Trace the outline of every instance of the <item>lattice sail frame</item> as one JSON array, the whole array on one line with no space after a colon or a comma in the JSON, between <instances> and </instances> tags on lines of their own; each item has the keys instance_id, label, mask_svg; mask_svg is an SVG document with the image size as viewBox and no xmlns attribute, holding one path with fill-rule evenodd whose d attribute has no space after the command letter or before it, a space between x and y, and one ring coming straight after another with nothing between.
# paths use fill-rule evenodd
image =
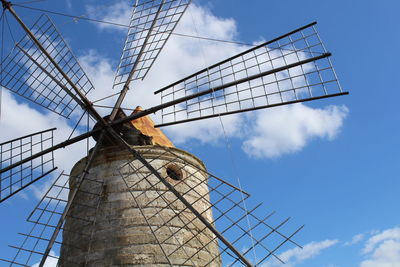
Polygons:
<instances>
[{"instance_id":1,"label":"lattice sail frame","mask_svg":"<svg viewBox=\"0 0 400 267\"><path fill-rule=\"evenodd\" d=\"M46 154L5 171L6 168L11 166L15 163L27 158L38 152L40 152L49 147L53 146L53 136L55 128L31 134L17 139L11 140L0 144L0 170L3 170L0 174L0 203L7 199L21 190L47 175L57 169L54 165L54 154L50 153Z\"/></svg>"},{"instance_id":2,"label":"lattice sail frame","mask_svg":"<svg viewBox=\"0 0 400 267\"><path fill-rule=\"evenodd\" d=\"M123 84L127 82L144 78L148 72L175 28L191 1L192 0L139 0L134 7L127 37L119 65L114 82L114 87Z\"/></svg>"},{"instance_id":3,"label":"lattice sail frame","mask_svg":"<svg viewBox=\"0 0 400 267\"><path fill-rule=\"evenodd\" d=\"M75 178L65 174L61 173L29 216L27 220L32 226L29 233L19 233L22 237L22 242L17 246L9 246L16 250L14 257L9 259L0 259L0 261L6 262L10 264L9 266L30 266L39 263L47 247L47 245L60 219L63 215L65 206L68 204L69 184ZM75 236L87 236L89 240L95 225L96 213L101 200L103 196L103 182L95 179L86 178L82 184L86 190L78 190L78 199L82 202L76 201L73 202L70 210L65 217L69 220L78 220L85 223L79 231L72 231L69 229L65 229L64 224L61 226L61 230L58 234L52 249L52 253L49 254L46 260L46 264L52 264L55 266L59 258L59 254L61 247L78 250L84 253L88 253L91 249L91 243L85 244L81 247L72 246L62 241L64 232ZM68 266L78 266L78 262L68 261ZM80 208L84 207L85 213L76 211ZM87 203L95 203L91 206ZM90 199L90 201L83 201L86 199Z\"/></svg>"},{"instance_id":4,"label":"lattice sail frame","mask_svg":"<svg viewBox=\"0 0 400 267\"><path fill-rule=\"evenodd\" d=\"M2 65L3 74L0 84L11 91L29 100L64 117L69 118L78 105L72 96L66 92L65 88L73 92L71 86L50 61L41 51L30 37L26 34L16 45L9 55L3 60ZM92 84L75 57L50 18L46 15L41 15L31 28L32 33L69 78L85 95L95 88ZM77 97L76 93L72 94Z\"/></svg>"},{"instance_id":5,"label":"lattice sail frame","mask_svg":"<svg viewBox=\"0 0 400 267\"><path fill-rule=\"evenodd\" d=\"M162 123L157 126L162 126L241 112L287 104L306 101L343 94L343 92L329 58L330 54L326 50L319 36L314 23L313 23L270 41L264 43L205 69L163 88L154 93L160 94L162 104L182 98L197 95L196 97L162 110Z\"/></svg>"}]
</instances>

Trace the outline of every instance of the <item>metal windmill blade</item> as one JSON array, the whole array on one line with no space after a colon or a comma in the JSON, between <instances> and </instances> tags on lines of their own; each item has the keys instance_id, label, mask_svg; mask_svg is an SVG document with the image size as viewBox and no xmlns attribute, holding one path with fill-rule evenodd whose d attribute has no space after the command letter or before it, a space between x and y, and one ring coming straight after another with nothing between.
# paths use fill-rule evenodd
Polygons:
<instances>
[{"instance_id":1,"label":"metal windmill blade","mask_svg":"<svg viewBox=\"0 0 400 267\"><path fill-rule=\"evenodd\" d=\"M134 5L133 12L128 33L118 69L114 81L114 87L121 84L131 83L131 81L144 78L152 66L177 24L192 0L137 0Z\"/></svg>"},{"instance_id":2,"label":"metal windmill blade","mask_svg":"<svg viewBox=\"0 0 400 267\"><path fill-rule=\"evenodd\" d=\"M347 94L347 92L343 92L329 58L331 54L327 52L316 30L315 22L257 46L225 60L206 68L155 92L161 95L161 104L175 102L175 105L162 109L162 124L157 126L163 126L254 110L307 101Z\"/></svg>"},{"instance_id":3,"label":"metal windmill blade","mask_svg":"<svg viewBox=\"0 0 400 267\"><path fill-rule=\"evenodd\" d=\"M54 165L54 157L53 153L44 154L33 159L29 159L29 157L39 152L43 152L44 149L52 147L54 143L53 138L55 128L39 132L6 142L0 144L0 203L12 196L33 183L49 174L57 169ZM21 164L19 162L23 159L28 159L28 160Z\"/></svg>"},{"instance_id":4,"label":"metal windmill blade","mask_svg":"<svg viewBox=\"0 0 400 267\"><path fill-rule=\"evenodd\" d=\"M28 33L18 42L13 50L2 62L2 69L3 73L0 85L25 98L64 117L68 118L78 105L76 93L69 93L73 90L66 78L60 73L60 69L65 73L69 80L73 83L86 95L94 88L92 84L58 31L51 20L47 15L42 15L34 24L30 30L35 38L34 40ZM41 44L45 48L46 52L40 50L37 44ZM54 59L54 63L49 59L48 55Z\"/></svg>"},{"instance_id":5,"label":"metal windmill blade","mask_svg":"<svg viewBox=\"0 0 400 267\"><path fill-rule=\"evenodd\" d=\"M125 264L175 266L179 265L200 266L242 265L247 266L261 265L268 257L278 257L276 253L284 245L290 243L299 246L292 238L302 228L284 229L289 219L276 223L270 223L271 214L263 218L256 215L257 206L250 210L246 207L247 193L208 173L201 161L189 153L176 148L146 115L162 110L166 123L158 126L223 115L345 94L341 89L329 60L321 65L330 55L325 50L312 24L270 41L194 74L163 89L162 104L143 110L137 110L127 117L120 108L132 80L144 78L191 1L161 0L136 1L126 43L113 86L125 84L110 115L102 118L85 94L93 87L80 69L74 69L76 59L69 56L66 61L57 49L59 43L58 34L52 39L47 39L47 30L38 36L24 24L13 9L10 2L1 0L4 9L10 12L26 32L29 40L25 45L18 44L16 49L19 60L8 71L10 77L39 93L43 83L41 76L30 75L36 72L43 76L45 88L58 96L59 92L72 98L74 105L80 105L97 123L93 130L46 148L42 147L25 157L22 151L15 159L10 155L5 155L5 166L1 166L0 173L6 173L7 198L45 175L45 171L31 174L25 182L24 164L34 161L59 149L93 136L96 141L88 156L79 161L69 175L61 174L27 220L34 225L17 249L15 257L6 261L12 266L28 266L36 262L42 267L48 258L58 258L58 266L95 266ZM58 110L64 106L55 100L46 107L64 115L69 115L73 109ZM41 80L40 86L35 87L28 79ZM14 151L13 142L7 142L8 149ZM46 29L56 29L45 20ZM52 251L60 252L59 259ZM20 175L14 179L14 170ZM13 75L14 67L19 70Z\"/></svg>"},{"instance_id":6,"label":"metal windmill blade","mask_svg":"<svg viewBox=\"0 0 400 267\"><path fill-rule=\"evenodd\" d=\"M30 232L20 233L21 239L21 244L9 246L16 250L15 256L8 260L2 259L3 262L7 262L12 266L30 266L38 262L44 254L46 247L63 212L68 201L69 188L74 177L61 173L28 217L27 222L31 225ZM53 250L58 251L62 248L65 250L69 249L86 253L90 250L91 244L89 242L80 246L72 246L64 240L62 235L68 235L74 237L80 236L88 237L89 241L96 223L93 219L98 211L99 204L102 198L103 184L101 181L86 179L83 186L84 190L79 188L77 200L73 204L70 211L67 215L68 220L73 221L79 221L82 228L78 229L71 229L63 227L63 232L58 235ZM58 259L57 255L48 255L48 260L54 259ZM75 262L71 260L67 263L71 266L75 266ZM84 207L85 213L80 212Z\"/></svg>"}]
</instances>

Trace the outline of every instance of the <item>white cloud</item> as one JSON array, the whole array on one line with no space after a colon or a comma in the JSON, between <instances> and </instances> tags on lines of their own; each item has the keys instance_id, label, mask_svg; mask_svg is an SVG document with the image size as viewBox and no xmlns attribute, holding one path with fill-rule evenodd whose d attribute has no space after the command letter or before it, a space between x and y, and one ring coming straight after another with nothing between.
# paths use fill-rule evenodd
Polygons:
<instances>
[{"instance_id":1,"label":"white cloud","mask_svg":"<svg viewBox=\"0 0 400 267\"><path fill-rule=\"evenodd\" d=\"M249 137L244 141L243 148L248 155L259 158L266 157L271 158L300 151L314 138L322 138L330 140L336 137L342 126L344 118L347 116L348 110L345 106L329 106L323 109L314 109L301 104L286 106L258 112L247 117L250 123Z\"/></svg>"},{"instance_id":2,"label":"white cloud","mask_svg":"<svg viewBox=\"0 0 400 267\"><path fill-rule=\"evenodd\" d=\"M400 227L395 227L376 234L369 238L364 247L362 251L367 258L360 263L360 267L398 267L400 262Z\"/></svg>"},{"instance_id":3,"label":"white cloud","mask_svg":"<svg viewBox=\"0 0 400 267\"><path fill-rule=\"evenodd\" d=\"M224 40L233 40L238 34L235 20L230 18L223 18L217 17L211 13L213 12L205 7L191 4L188 9L177 28L177 32L191 35L195 34L195 35L221 39Z\"/></svg>"},{"instance_id":4,"label":"white cloud","mask_svg":"<svg viewBox=\"0 0 400 267\"><path fill-rule=\"evenodd\" d=\"M368 240L364 248L363 249L363 253L365 254L369 253L373 250L374 250L377 245L382 242L389 239L398 240L400 241L400 227L397 227L389 229L379 233L377 233L370 238Z\"/></svg>"},{"instance_id":5,"label":"white cloud","mask_svg":"<svg viewBox=\"0 0 400 267\"><path fill-rule=\"evenodd\" d=\"M116 23L118 24L129 25L130 19L131 17L132 7L128 4L132 1L114 1L114 3L105 5L86 5L86 12L90 18L94 18L100 20ZM102 30L106 29L115 30L119 30L123 32L127 32L127 28L122 27L109 24L100 23L96 23L97 27Z\"/></svg>"},{"instance_id":6,"label":"white cloud","mask_svg":"<svg viewBox=\"0 0 400 267\"><path fill-rule=\"evenodd\" d=\"M192 140L200 141L202 143L209 143L216 144L221 138L224 134L224 131L225 130L227 137L239 137L243 135L243 117L236 115L232 115L230 116L222 118L224 125L224 130L222 129L220 122L218 118L207 120L203 120L189 123L185 124L181 124L177 125L172 128L167 128L166 132L171 137L175 144L179 145Z\"/></svg>"},{"instance_id":7,"label":"white cloud","mask_svg":"<svg viewBox=\"0 0 400 267\"><path fill-rule=\"evenodd\" d=\"M326 240L319 242L312 242L304 246L303 249L297 247L293 249L288 250L278 255L279 258L286 263L285 266L292 267L305 261L313 258L320 254L324 250L333 246L337 244L339 240ZM272 259L261 266L265 267L269 267L280 266L282 265L278 260L271 258Z\"/></svg>"},{"instance_id":8,"label":"white cloud","mask_svg":"<svg viewBox=\"0 0 400 267\"><path fill-rule=\"evenodd\" d=\"M112 89L114 78L114 73L115 73L113 65L110 59L103 57L95 50L89 50L83 55L78 59L89 78L92 82L95 89L91 91L88 97L91 101L95 101L100 99L106 96L114 94L118 92L118 91ZM98 104L108 106L113 106L115 101L116 97L112 97L94 104ZM109 114L111 112L110 109L100 108L96 108L99 113L104 116Z\"/></svg>"},{"instance_id":9,"label":"white cloud","mask_svg":"<svg viewBox=\"0 0 400 267\"><path fill-rule=\"evenodd\" d=\"M72 4L71 0L66 0L66 4L68 8L68 9L72 9Z\"/></svg>"},{"instance_id":10,"label":"white cloud","mask_svg":"<svg viewBox=\"0 0 400 267\"><path fill-rule=\"evenodd\" d=\"M44 267L56 267L58 262L58 259L52 257L48 257L45 262ZM52 252L51 250L50 255L52 256L56 256L53 250ZM39 263L37 263L32 266L33 267L38 267L39 265Z\"/></svg>"},{"instance_id":11,"label":"white cloud","mask_svg":"<svg viewBox=\"0 0 400 267\"><path fill-rule=\"evenodd\" d=\"M352 237L351 241L346 242L345 241L344 246L351 246L357 244L362 241L365 237L365 235L363 234L357 234Z\"/></svg>"}]
</instances>

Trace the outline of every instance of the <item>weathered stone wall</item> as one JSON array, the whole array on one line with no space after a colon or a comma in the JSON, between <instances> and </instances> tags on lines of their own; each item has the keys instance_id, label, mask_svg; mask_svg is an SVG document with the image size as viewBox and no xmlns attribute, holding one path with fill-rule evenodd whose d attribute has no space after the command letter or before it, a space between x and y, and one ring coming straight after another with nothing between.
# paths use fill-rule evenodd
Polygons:
<instances>
[{"instance_id":1,"label":"weathered stone wall","mask_svg":"<svg viewBox=\"0 0 400 267\"><path fill-rule=\"evenodd\" d=\"M99 192L103 190L101 197L95 194L82 193L77 195L75 202L79 204L73 206L64 226L63 241L66 245L62 246L59 262L60 266L170 266L147 223L151 225L156 234L158 240L163 242L163 249L166 254L170 254L169 259L174 266L221 266L217 241L212 233L198 220L184 206L173 194L164 187L154 175L150 175L148 170L135 161L133 163L139 171L134 172L127 166L121 168L131 157L129 152L117 150L116 148L107 148L100 152L90 170L89 179L104 181L104 185L87 181L82 184L81 189L85 192ZM209 198L204 164L198 159L185 151L174 148L170 148L187 162L174 162L175 165L185 166L182 173L186 183L179 183L169 178L166 172L166 168L174 158L168 154L161 155L164 151L159 148L148 146L135 147L157 169L162 167L160 173L180 192L185 195L186 199L200 212L205 211L203 215L207 220L212 221L212 213L208 202ZM87 158L84 158L76 164L71 173L72 176L78 176L82 171ZM74 188L74 180L70 179L70 187ZM125 182L117 169L126 177ZM216 258L212 263L207 264L210 260ZM154 188L149 184L157 184ZM186 163L194 165L195 169ZM178 248L184 244L184 249ZM127 186L132 187L129 192ZM146 181L143 177L148 177Z\"/></svg>"}]
</instances>

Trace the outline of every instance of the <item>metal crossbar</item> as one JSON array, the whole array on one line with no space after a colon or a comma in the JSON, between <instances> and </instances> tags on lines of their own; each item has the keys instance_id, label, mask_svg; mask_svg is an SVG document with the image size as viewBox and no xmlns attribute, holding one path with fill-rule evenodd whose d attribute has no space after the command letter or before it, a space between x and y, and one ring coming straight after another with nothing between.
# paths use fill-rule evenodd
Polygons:
<instances>
[{"instance_id":1,"label":"metal crossbar","mask_svg":"<svg viewBox=\"0 0 400 267\"><path fill-rule=\"evenodd\" d=\"M25 35L16 45L9 55L2 62L3 70L3 74L0 84L4 87L21 96L31 101L64 117L68 118L79 104L66 92L65 88L72 91L70 85L57 69L41 51L29 36ZM55 60L58 65L66 74L75 85L86 95L94 88L92 84L68 46L58 31L53 23L47 15L42 15L30 29L39 42L44 48Z\"/></svg>"},{"instance_id":2,"label":"metal crossbar","mask_svg":"<svg viewBox=\"0 0 400 267\"><path fill-rule=\"evenodd\" d=\"M53 146L53 136L55 128L51 129L29 135L0 144L0 203L7 199L38 180L49 174L57 168L54 165L54 156L53 152L46 154L24 163L16 166L6 171L1 171L11 165L46 149Z\"/></svg>"},{"instance_id":3,"label":"metal crossbar","mask_svg":"<svg viewBox=\"0 0 400 267\"><path fill-rule=\"evenodd\" d=\"M280 105L312 100L320 98L345 94L342 90L329 58L331 54L327 52L318 34L314 22L280 37L262 44L207 68L159 90L155 93L161 93L161 103L166 103L193 95L197 96L169 107L162 109L162 126L225 115Z\"/></svg>"},{"instance_id":4,"label":"metal crossbar","mask_svg":"<svg viewBox=\"0 0 400 267\"><path fill-rule=\"evenodd\" d=\"M9 246L17 250L15 256L11 259L0 259L2 261L10 263L10 266L31 266L36 263L40 262L51 236L54 231L68 201L69 187L71 177L62 173L54 182L47 192L26 220L33 225L29 233L19 233L24 238L20 246ZM47 260L52 259L58 260L60 254L62 249L69 249L85 258L90 248L91 240L91 234L95 225L96 214L101 198L103 190L103 183L89 178L84 181L86 189L91 191L79 190L79 201L75 200L67 217L68 220L80 221L79 225L80 229L71 228L65 229L64 224L56 239L52 248L52 253L48 255ZM87 242L78 247L70 242L71 239L63 238L65 232L69 238L86 238ZM71 266L80 266L77 261L64 259L64 264Z\"/></svg>"},{"instance_id":5,"label":"metal crossbar","mask_svg":"<svg viewBox=\"0 0 400 267\"><path fill-rule=\"evenodd\" d=\"M155 148L151 148L147 151L141 149L140 153L144 156L148 153L154 156L148 162L175 187L184 198L223 235L228 238L235 247L246 248L243 255L250 257L255 249L260 258L256 265L260 264L271 256L278 258L276 253L287 241L299 247L292 239L293 235L301 229L291 230L292 234L284 234L282 229L286 226L288 219L274 226L267 222L273 214L261 219L254 214L259 205L248 212L244 206L244 201L248 199L248 194L242 199L239 189L214 176L207 173L205 169L201 169L183 159L172 150L164 147L157 147L158 150L165 150L156 156L151 152ZM148 211L142 214L155 236L159 237L155 242L169 253L165 255L176 265L194 264L194 259L207 258L201 265L207 266L223 262L224 264L241 263L222 242L218 242L218 238L191 212L158 179L135 159L121 166L118 171L137 203L140 203L140 209ZM253 227L248 230L246 215ZM256 247L249 247L251 240L252 238ZM184 259L179 259L178 255L186 255ZM175 171L168 173L170 168ZM211 256L204 257L204 253ZM181 175L181 179L175 177ZM175 249L170 248L175 245Z\"/></svg>"},{"instance_id":6,"label":"metal crossbar","mask_svg":"<svg viewBox=\"0 0 400 267\"><path fill-rule=\"evenodd\" d=\"M114 87L127 82L144 78L150 69L185 11L192 0L143 0L138 2L134 7L126 40L121 59L114 82Z\"/></svg>"}]
</instances>

